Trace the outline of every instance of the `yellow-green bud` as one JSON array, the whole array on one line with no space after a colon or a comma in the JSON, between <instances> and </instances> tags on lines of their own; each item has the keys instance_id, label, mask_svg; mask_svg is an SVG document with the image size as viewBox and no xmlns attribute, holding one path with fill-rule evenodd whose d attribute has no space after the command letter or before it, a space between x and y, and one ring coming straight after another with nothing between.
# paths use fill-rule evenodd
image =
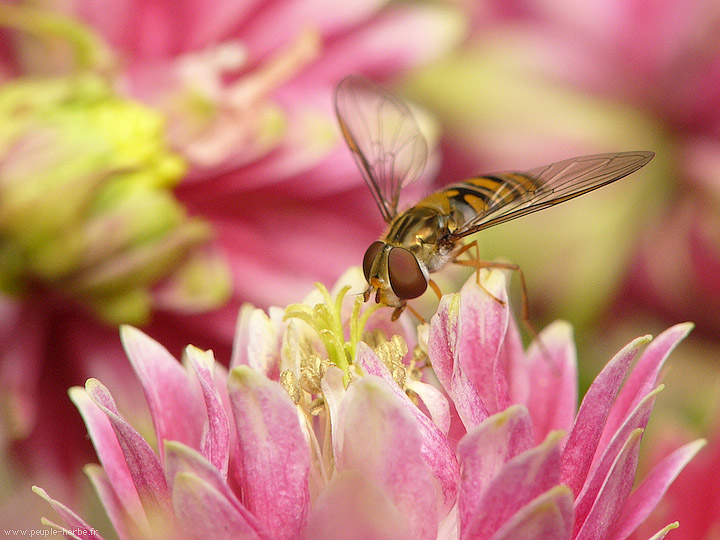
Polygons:
<instances>
[{"instance_id":1,"label":"yellow-green bud","mask_svg":"<svg viewBox=\"0 0 720 540\"><path fill-rule=\"evenodd\" d=\"M37 283L80 301L109 322L143 323L148 317L153 304L152 288L175 273L200 244L205 243L211 234L210 226L197 218L190 218L171 190L185 173L184 160L169 149L165 137L164 119L158 112L133 101L116 96L103 79L89 75L64 78L18 79L0 88L0 290L16 296ZM206 309L209 297L222 302L229 288L229 279L221 279L218 283L208 283L205 288L224 289L210 293L194 283L189 295L197 294ZM192 299L175 302L191 306ZM199 268L196 258L192 268Z\"/></svg>"}]
</instances>

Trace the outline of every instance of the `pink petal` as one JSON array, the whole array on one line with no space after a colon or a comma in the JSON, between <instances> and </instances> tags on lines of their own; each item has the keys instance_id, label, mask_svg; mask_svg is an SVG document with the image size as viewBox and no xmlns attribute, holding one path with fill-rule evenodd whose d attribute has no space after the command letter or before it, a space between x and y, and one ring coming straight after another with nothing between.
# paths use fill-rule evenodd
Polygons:
<instances>
[{"instance_id":1,"label":"pink petal","mask_svg":"<svg viewBox=\"0 0 720 540\"><path fill-rule=\"evenodd\" d=\"M74 387L69 390L70 398L81 413L97 455L112 487L113 495L117 497L122 508L122 514L109 513L113 522L124 522L128 515L139 524L146 522L145 513L122 449L109 419L100 407L95 404L84 388Z\"/></svg>"},{"instance_id":2,"label":"pink petal","mask_svg":"<svg viewBox=\"0 0 720 540\"><path fill-rule=\"evenodd\" d=\"M213 464L226 480L229 460L230 438L229 421L218 390L215 385L214 374L214 359L211 351L204 352L194 347L190 346L185 349L185 354L201 387L204 400L207 411L207 427L204 429L200 447L201 454Z\"/></svg>"},{"instance_id":3,"label":"pink petal","mask_svg":"<svg viewBox=\"0 0 720 540\"><path fill-rule=\"evenodd\" d=\"M282 386L246 366L237 366L229 373L228 390L238 435L240 468L237 479L242 491L244 504L276 538L295 538L305 524L309 503L308 481L310 465L310 451L301 429L296 408Z\"/></svg>"},{"instance_id":4,"label":"pink petal","mask_svg":"<svg viewBox=\"0 0 720 540\"><path fill-rule=\"evenodd\" d=\"M440 302L436 313L431 320L428 341L428 354L432 364L434 372L450 397L462 422L467 430L481 423L489 414L477 388L470 382L461 365L455 362L456 333L458 329L458 320L455 311L458 307L459 294L443 296Z\"/></svg>"},{"instance_id":5,"label":"pink petal","mask_svg":"<svg viewBox=\"0 0 720 540\"><path fill-rule=\"evenodd\" d=\"M268 3L248 25L243 31L242 38L255 58L265 56L280 45L287 43L290 38L309 28L317 29L320 33L332 33L342 31L370 16L381 7L382 0L364 0L340 4L314 0L293 0L274 3Z\"/></svg>"},{"instance_id":6,"label":"pink petal","mask_svg":"<svg viewBox=\"0 0 720 540\"><path fill-rule=\"evenodd\" d=\"M393 379L387 368L378 358L372 349L362 342L357 345L356 361L367 374L377 376L383 379L388 387L415 420L421 436L421 453L426 462L430 467L441 486L443 495L443 511L447 513L455 502L459 477L459 466L454 452L448 443L447 437L409 398L398 386Z\"/></svg>"},{"instance_id":7,"label":"pink petal","mask_svg":"<svg viewBox=\"0 0 720 540\"><path fill-rule=\"evenodd\" d=\"M531 345L527 353L527 369L530 385L527 406L533 421L536 443L541 442L552 430L563 430L569 433L572 428L577 408L578 391L577 384L577 361L571 326L564 322L555 322L541 332L538 338L542 345L535 342Z\"/></svg>"},{"instance_id":8,"label":"pink petal","mask_svg":"<svg viewBox=\"0 0 720 540\"><path fill-rule=\"evenodd\" d=\"M459 41L463 36L462 20L456 11L435 5L415 4L407 7L399 5L380 14L368 24L333 41L316 62L303 72L301 81L311 80L338 80L348 73L364 73L374 77L391 75L439 57Z\"/></svg>"},{"instance_id":9,"label":"pink petal","mask_svg":"<svg viewBox=\"0 0 720 540\"><path fill-rule=\"evenodd\" d=\"M91 527L72 511L63 504L50 497L44 489L33 485L32 491L48 502L52 507L61 517L69 528L79 533L83 538L87 538L99 540L104 540L98 533L97 530Z\"/></svg>"},{"instance_id":10,"label":"pink petal","mask_svg":"<svg viewBox=\"0 0 720 540\"><path fill-rule=\"evenodd\" d=\"M111 481L105 470L101 467L95 464L89 464L84 467L84 471L92 484L98 496L107 515L112 523L114 529L119 537L123 540L132 540L143 536L143 532L147 532L150 528L143 512L141 521L137 516L133 519L127 513L122 500L117 494Z\"/></svg>"},{"instance_id":11,"label":"pink petal","mask_svg":"<svg viewBox=\"0 0 720 540\"><path fill-rule=\"evenodd\" d=\"M214 0L203 2L192 0L179 1L169 5L150 2L114 2L104 7L93 0L81 0L74 3L76 14L99 30L113 46L130 55L146 56L155 59L210 45L226 37L228 31L243 20L255 7L257 0Z\"/></svg>"},{"instance_id":12,"label":"pink petal","mask_svg":"<svg viewBox=\"0 0 720 540\"><path fill-rule=\"evenodd\" d=\"M178 525L183 534L183 539L212 540L261 539L275 538L269 534L260 535L248 524L235 505L231 502L209 482L188 472L180 472L175 477L173 485L172 498Z\"/></svg>"},{"instance_id":13,"label":"pink petal","mask_svg":"<svg viewBox=\"0 0 720 540\"><path fill-rule=\"evenodd\" d=\"M406 382L406 388L414 392L428 411L433 422L443 435L447 435L450 425L450 414L448 401L444 394L433 385L417 381L411 380Z\"/></svg>"},{"instance_id":14,"label":"pink petal","mask_svg":"<svg viewBox=\"0 0 720 540\"><path fill-rule=\"evenodd\" d=\"M617 519L632 488L637 466L638 456L643 430L638 428L628 438L608 474L602 487L599 492L587 517L584 521L575 520L575 540L605 540L612 526L617 523Z\"/></svg>"},{"instance_id":15,"label":"pink petal","mask_svg":"<svg viewBox=\"0 0 720 540\"><path fill-rule=\"evenodd\" d=\"M593 464L583 487L575 502L576 521L582 523L587 517L616 459L634 430L639 428L645 429L656 398L663 387L659 388L647 395L637 406L628 417L623 425L619 427L613 438L602 452L600 457Z\"/></svg>"},{"instance_id":16,"label":"pink petal","mask_svg":"<svg viewBox=\"0 0 720 540\"><path fill-rule=\"evenodd\" d=\"M352 470L345 470L335 474L330 482L324 489L315 503L303 539L308 540L337 540L340 531L343 540L411 540L415 538L411 531L406 516L401 513L385 491L360 472Z\"/></svg>"},{"instance_id":17,"label":"pink petal","mask_svg":"<svg viewBox=\"0 0 720 540\"><path fill-rule=\"evenodd\" d=\"M506 463L515 456L532 448L533 443L532 423L526 407L515 405L502 412L490 417L467 433L459 443L457 449L463 472L460 485L459 504L460 522L464 526L478 510L481 496Z\"/></svg>"},{"instance_id":18,"label":"pink petal","mask_svg":"<svg viewBox=\"0 0 720 540\"><path fill-rule=\"evenodd\" d=\"M501 352L507 332L510 317L504 276L500 271L482 272L481 279L486 291L477 284L473 274L463 286L460 293L459 330L454 353L455 361L462 366L469 380L477 389L490 414L503 410L510 403L505 368L501 363ZM505 303L503 304L492 298L490 294Z\"/></svg>"},{"instance_id":19,"label":"pink petal","mask_svg":"<svg viewBox=\"0 0 720 540\"><path fill-rule=\"evenodd\" d=\"M176 440L199 450L206 413L202 397L191 384L188 375L179 362L160 344L135 328L125 325L120 328L121 341L130 361L143 387L160 448L165 440ZM161 460L164 452L160 451Z\"/></svg>"},{"instance_id":20,"label":"pink petal","mask_svg":"<svg viewBox=\"0 0 720 540\"><path fill-rule=\"evenodd\" d=\"M284 325L282 321L282 314L272 309L269 317L263 310L255 308L249 304L242 304L237 321L232 354L230 368L240 365L247 365L273 379L277 379L279 375L278 369L280 348L282 336L281 330Z\"/></svg>"},{"instance_id":21,"label":"pink petal","mask_svg":"<svg viewBox=\"0 0 720 540\"><path fill-rule=\"evenodd\" d=\"M362 475L386 493L395 506L408 521L415 539L436 539L439 512L443 499L441 490L421 451L422 440L416 420L383 380L373 375L368 375L354 381L349 387L340 409L340 435L342 442L340 454L335 456L338 471L353 470Z\"/></svg>"},{"instance_id":22,"label":"pink petal","mask_svg":"<svg viewBox=\"0 0 720 540\"><path fill-rule=\"evenodd\" d=\"M641 347L649 341L649 337L645 336L634 340L615 355L596 378L588 390L583 400L563 452L563 462L562 471L563 483L567 485L572 489L574 494L579 494L595 454L607 418L610 412L612 404L626 374L630 363Z\"/></svg>"},{"instance_id":23,"label":"pink petal","mask_svg":"<svg viewBox=\"0 0 720 540\"><path fill-rule=\"evenodd\" d=\"M642 483L634 491L623 506L621 517L617 522L619 526L608 539L610 540L621 540L626 538L650 513L657 505L669 486L687 464L705 444L705 440L696 440L678 449L656 465Z\"/></svg>"},{"instance_id":24,"label":"pink petal","mask_svg":"<svg viewBox=\"0 0 720 540\"><path fill-rule=\"evenodd\" d=\"M107 389L98 381L90 378L86 383L86 390L89 396L108 418L120 446L132 480L138 495L146 512L161 511L166 513L170 509L169 495L160 460L149 445L136 430L120 417L112 397Z\"/></svg>"},{"instance_id":25,"label":"pink petal","mask_svg":"<svg viewBox=\"0 0 720 540\"><path fill-rule=\"evenodd\" d=\"M607 425L601 439L600 446L604 446L623 421L625 416L637 405L639 401L657 385L659 374L668 356L674 349L688 334L694 326L690 323L682 323L674 326L663 332L650 343L636 364L619 394L607 421Z\"/></svg>"},{"instance_id":26,"label":"pink petal","mask_svg":"<svg viewBox=\"0 0 720 540\"><path fill-rule=\"evenodd\" d=\"M475 283L475 277L471 276L458 294L443 296L436 314L431 321L428 342L428 351L435 373L454 403L463 422L468 429L485 419L489 412L497 412L499 405L510 401L506 375L506 366L501 365L503 358L500 353L508 326L509 315L507 305L502 305ZM484 286L497 298L507 301L502 273L481 271Z\"/></svg>"},{"instance_id":27,"label":"pink petal","mask_svg":"<svg viewBox=\"0 0 720 540\"><path fill-rule=\"evenodd\" d=\"M529 376L527 366L528 362L520 333L514 316L510 316L507 330L500 354L501 358L499 366L504 367L505 375L509 389L509 393L510 403L519 403L526 404L530 390L531 379Z\"/></svg>"},{"instance_id":28,"label":"pink petal","mask_svg":"<svg viewBox=\"0 0 720 540\"><path fill-rule=\"evenodd\" d=\"M475 510L461 526L462 539L489 538L520 509L531 501L559 483L560 479L560 444L562 437L562 432L552 432L542 444L517 455L509 460L499 471L479 497Z\"/></svg>"},{"instance_id":29,"label":"pink petal","mask_svg":"<svg viewBox=\"0 0 720 540\"><path fill-rule=\"evenodd\" d=\"M490 540L569 540L572 529L573 517L573 499L572 492L565 486L560 485L551 489L536 498L521 509L511 518L492 536Z\"/></svg>"},{"instance_id":30,"label":"pink petal","mask_svg":"<svg viewBox=\"0 0 720 540\"><path fill-rule=\"evenodd\" d=\"M189 473L203 482L208 486L224 497L229 504L235 507L237 514L235 519L244 521L248 530L260 533L262 527L258 520L245 508L232 491L219 471L198 452L180 443L169 441L167 447L166 475L168 484L173 489L175 480L180 474ZM190 510L184 509L180 511L188 515Z\"/></svg>"}]
</instances>

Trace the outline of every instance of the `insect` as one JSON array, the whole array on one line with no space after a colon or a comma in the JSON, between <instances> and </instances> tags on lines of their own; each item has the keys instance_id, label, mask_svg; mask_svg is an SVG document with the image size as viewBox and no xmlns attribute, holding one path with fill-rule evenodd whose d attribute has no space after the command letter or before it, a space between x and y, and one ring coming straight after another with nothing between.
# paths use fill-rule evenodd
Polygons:
<instances>
[{"instance_id":1,"label":"insect","mask_svg":"<svg viewBox=\"0 0 720 540\"><path fill-rule=\"evenodd\" d=\"M363 259L363 270L368 286L364 293L365 302L375 292L375 302L395 308L392 318L397 319L410 300L424 294L429 283L439 296L439 290L429 276L451 262L468 263L457 258L476 243L464 244L462 239L479 231L555 205L607 185L640 169L653 158L654 152L642 151L611 153L576 157L524 172L508 172L474 177L450 185L426 197L402 213L397 210L401 189L417 179L424 169L428 151L426 142L408 105L371 81L359 76L348 76L338 84L335 96L335 109L343 136L388 226L384 235L368 247ZM473 266L498 266L519 270L518 266L475 262Z\"/></svg>"}]
</instances>

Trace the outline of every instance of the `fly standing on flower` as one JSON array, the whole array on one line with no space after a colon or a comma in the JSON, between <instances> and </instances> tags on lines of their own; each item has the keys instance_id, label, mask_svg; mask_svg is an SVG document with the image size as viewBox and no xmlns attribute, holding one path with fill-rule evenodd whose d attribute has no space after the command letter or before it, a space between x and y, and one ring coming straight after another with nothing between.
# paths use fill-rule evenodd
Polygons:
<instances>
[{"instance_id":1,"label":"fly standing on flower","mask_svg":"<svg viewBox=\"0 0 720 540\"><path fill-rule=\"evenodd\" d=\"M450 185L426 197L405 211L398 213L397 208L401 189L417 179L423 171L427 155L427 144L412 113L406 103L365 78L349 75L336 88L335 107L341 130L388 227L382 238L370 245L363 258L363 271L369 287L363 293L366 302L374 292L376 303L394 307L393 320L400 316L408 301L423 294L429 285L440 295L438 287L428 276L450 262L476 267L496 267L520 270L517 265L458 258L476 245L475 241L465 244L463 238L488 228L571 199L611 183L638 170L651 160L655 153L647 151L611 153L572 158L524 172L508 172L470 178ZM527 322L527 305L523 299L523 317ZM525 299L523 274L519 271Z\"/></svg>"}]
</instances>

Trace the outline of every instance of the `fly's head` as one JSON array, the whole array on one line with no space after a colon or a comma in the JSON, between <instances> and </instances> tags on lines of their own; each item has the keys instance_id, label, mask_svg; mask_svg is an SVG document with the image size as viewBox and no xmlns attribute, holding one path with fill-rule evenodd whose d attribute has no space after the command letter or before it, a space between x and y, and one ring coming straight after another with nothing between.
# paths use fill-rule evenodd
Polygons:
<instances>
[{"instance_id":1,"label":"fly's head","mask_svg":"<svg viewBox=\"0 0 720 540\"><path fill-rule=\"evenodd\" d=\"M412 251L404 247L390 244L380 241L372 242L363 259L363 271L368 284L364 297L366 302L375 292L375 302L393 307L400 308L405 306L407 300L418 297L427 289L428 283L427 271Z\"/></svg>"}]
</instances>

